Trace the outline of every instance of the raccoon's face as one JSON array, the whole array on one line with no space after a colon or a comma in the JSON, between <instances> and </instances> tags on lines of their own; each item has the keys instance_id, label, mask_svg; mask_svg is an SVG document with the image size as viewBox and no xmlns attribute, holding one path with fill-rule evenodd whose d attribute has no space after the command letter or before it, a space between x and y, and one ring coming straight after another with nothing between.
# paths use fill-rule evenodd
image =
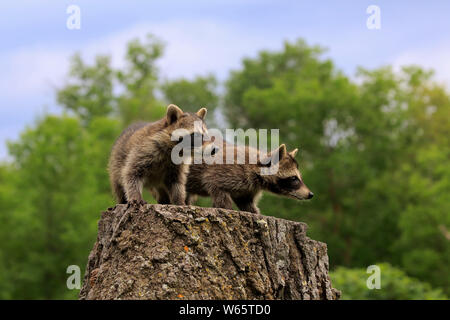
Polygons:
<instances>
[{"instance_id":1,"label":"raccoon's face","mask_svg":"<svg viewBox=\"0 0 450 320\"><path fill-rule=\"evenodd\" d=\"M184 144L183 147L189 149L192 157L196 153L202 153L206 148L209 153L213 155L219 151L218 147L213 144L208 135L208 131L204 121L207 111L204 107L195 113L184 112L178 107L174 105L169 105L167 112L166 119L171 136L172 141L176 144Z\"/></svg>"},{"instance_id":2,"label":"raccoon's face","mask_svg":"<svg viewBox=\"0 0 450 320\"><path fill-rule=\"evenodd\" d=\"M297 161L295 159L298 149L292 151L288 153L284 144L270 154L271 160L268 165L278 164L278 170L273 174L267 177L269 181L268 186L271 192L300 200L311 199L314 195L303 181L301 174L299 170Z\"/></svg>"}]
</instances>

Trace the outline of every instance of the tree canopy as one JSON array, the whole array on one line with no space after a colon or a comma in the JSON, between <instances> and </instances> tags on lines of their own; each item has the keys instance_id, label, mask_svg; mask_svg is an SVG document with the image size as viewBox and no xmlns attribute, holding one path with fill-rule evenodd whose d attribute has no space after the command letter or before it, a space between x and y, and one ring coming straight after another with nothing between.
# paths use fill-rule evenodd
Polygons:
<instances>
[{"instance_id":1,"label":"tree canopy","mask_svg":"<svg viewBox=\"0 0 450 320\"><path fill-rule=\"evenodd\" d=\"M152 35L142 40L132 40L128 45L125 67L118 69L112 68L109 56L100 56L89 66L79 54L74 56L65 84L56 91L56 100L61 107L60 114L44 114L22 132L20 138L8 144L11 160L0 165L0 241L0 298L75 298L78 292L66 289L66 266L78 265L83 269L96 235L96 225L100 212L113 204L106 167L111 146L124 127L136 120L152 121L161 118L168 103L174 103L191 112L203 107L221 112L230 128L280 128L280 142L286 143L289 149L300 148L298 159L305 182L315 195L314 200L303 203L266 194L259 205L263 214L307 222L309 237L327 242L336 288L344 290L344 297L356 299L381 297L401 299L439 297L450 294L450 210L448 198L450 191L450 95L447 88L437 83L432 72L417 66L406 66L399 71L387 66L372 70L361 68L354 77L343 74L330 59L323 58L323 49L300 40L286 43L280 51L261 51L256 57L243 59L241 67L231 72L219 94L220 82L211 74L179 79L162 79L156 64L165 51L162 43ZM378 262L383 266L382 275L389 284L382 295L368 292L361 270ZM207 122L213 127L214 118L210 115Z\"/></svg>"}]
</instances>

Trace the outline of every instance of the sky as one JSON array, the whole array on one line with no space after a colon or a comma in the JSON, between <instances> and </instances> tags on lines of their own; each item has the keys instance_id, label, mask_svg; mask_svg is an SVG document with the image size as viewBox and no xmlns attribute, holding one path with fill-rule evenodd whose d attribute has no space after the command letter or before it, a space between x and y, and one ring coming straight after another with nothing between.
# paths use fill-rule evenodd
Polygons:
<instances>
[{"instance_id":1,"label":"sky","mask_svg":"<svg viewBox=\"0 0 450 320\"><path fill-rule=\"evenodd\" d=\"M21 131L46 112L56 112L60 110L55 104L55 89L64 86L69 66L69 58L78 51L88 63L98 54L111 54L113 67L123 66L126 43L131 39L152 33L166 43L165 53L159 64L162 78L171 79L181 77L192 78L197 75L215 74L220 80L225 80L231 70L240 68L242 57L254 57L261 49L279 50L285 40L293 41L301 37L312 45L319 45L328 49L325 56L331 58L340 70L352 77L359 65L370 69L392 64L396 69L403 65L416 64L436 70L436 80L450 86L450 1L444 0L415 1L401 0L392 1L370 0L273 1L259 0L137 1L93 0L16 0L0 2L0 159L7 159L6 140L17 140ZM80 9L81 29L67 29L66 22L70 15L66 12L69 5L77 5ZM370 15L366 11L371 4L380 7L381 29L368 29L366 23Z\"/></svg>"}]
</instances>

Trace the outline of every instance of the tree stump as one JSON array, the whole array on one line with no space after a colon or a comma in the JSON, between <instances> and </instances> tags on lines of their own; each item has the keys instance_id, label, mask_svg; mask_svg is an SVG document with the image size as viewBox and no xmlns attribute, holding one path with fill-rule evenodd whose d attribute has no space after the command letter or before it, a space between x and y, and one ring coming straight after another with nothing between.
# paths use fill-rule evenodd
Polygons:
<instances>
[{"instance_id":1,"label":"tree stump","mask_svg":"<svg viewBox=\"0 0 450 320\"><path fill-rule=\"evenodd\" d=\"M303 223L239 211L189 206L155 205L132 206L128 205L118 205L103 213L98 225L97 240L89 256L83 284L79 299L339 299L340 292L332 287L328 272L329 268L326 244L309 239L306 235L307 225Z\"/></svg>"}]
</instances>

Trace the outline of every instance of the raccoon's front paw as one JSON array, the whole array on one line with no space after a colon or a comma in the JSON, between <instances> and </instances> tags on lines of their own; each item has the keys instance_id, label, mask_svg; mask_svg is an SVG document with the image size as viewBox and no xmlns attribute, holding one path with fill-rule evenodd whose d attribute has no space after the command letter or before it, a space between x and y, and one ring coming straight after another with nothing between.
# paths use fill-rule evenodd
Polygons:
<instances>
[{"instance_id":1,"label":"raccoon's front paw","mask_svg":"<svg viewBox=\"0 0 450 320\"><path fill-rule=\"evenodd\" d=\"M139 207L147 204L147 202L145 200L141 199L139 200L132 200L129 202L130 206L132 206Z\"/></svg>"}]
</instances>

